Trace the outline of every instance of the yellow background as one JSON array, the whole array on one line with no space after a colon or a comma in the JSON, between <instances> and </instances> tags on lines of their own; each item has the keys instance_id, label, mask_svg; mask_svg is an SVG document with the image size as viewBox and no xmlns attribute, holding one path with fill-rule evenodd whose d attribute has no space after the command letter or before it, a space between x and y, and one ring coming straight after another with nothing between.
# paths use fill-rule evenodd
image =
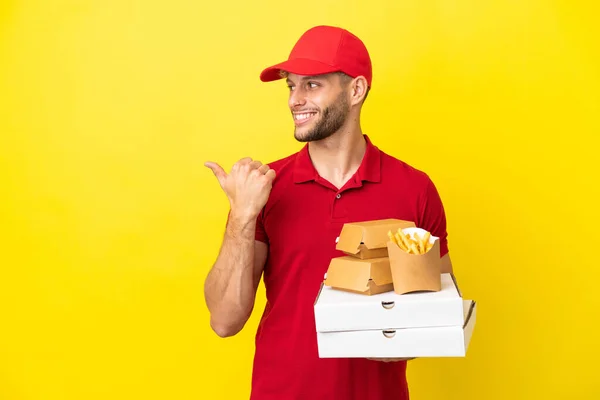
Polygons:
<instances>
[{"instance_id":1,"label":"yellow background","mask_svg":"<svg viewBox=\"0 0 600 400\"><path fill-rule=\"evenodd\" d=\"M316 24L342 25L359 35L369 47L374 64L374 85L364 110L363 128L380 148L429 173L439 188L447 210L451 253L463 295L479 302L477 327L466 359L418 359L409 364L412 399L591 399L600 396L596 367L600 356L597 335L599 267L594 249L598 242L598 136L600 132L600 71L598 9L591 1L536 1L310 0L298 3L232 0L228 2L91 0L49 1L3 0L0 7L0 175L1 181L0 398L9 400L74 399L245 399L249 393L254 332L265 300L261 287L254 315L241 335L223 341L211 332L202 292L203 280L218 251L228 203L203 161L216 160L226 167L247 154L267 163L297 150L283 82L262 84L257 77L263 66L283 60L302 31Z\"/></svg>"}]
</instances>

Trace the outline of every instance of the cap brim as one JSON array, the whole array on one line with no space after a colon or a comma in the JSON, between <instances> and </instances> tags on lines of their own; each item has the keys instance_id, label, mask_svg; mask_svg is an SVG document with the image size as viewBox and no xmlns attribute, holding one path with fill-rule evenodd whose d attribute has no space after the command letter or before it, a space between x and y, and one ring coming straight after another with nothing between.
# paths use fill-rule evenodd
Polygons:
<instances>
[{"instance_id":1,"label":"cap brim","mask_svg":"<svg viewBox=\"0 0 600 400\"><path fill-rule=\"evenodd\" d=\"M294 59L292 60L288 60L270 67L264 69L260 75L261 81L268 82L282 79L281 71L284 71L300 75L311 76L325 74L339 71L339 68L320 62L308 59Z\"/></svg>"}]
</instances>

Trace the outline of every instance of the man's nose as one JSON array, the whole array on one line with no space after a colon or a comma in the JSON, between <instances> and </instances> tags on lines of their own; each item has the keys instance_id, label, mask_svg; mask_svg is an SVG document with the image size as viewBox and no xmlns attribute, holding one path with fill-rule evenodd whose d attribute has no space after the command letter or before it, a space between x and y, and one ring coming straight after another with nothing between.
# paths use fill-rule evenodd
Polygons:
<instances>
[{"instance_id":1,"label":"man's nose","mask_svg":"<svg viewBox=\"0 0 600 400\"><path fill-rule=\"evenodd\" d=\"M297 88L290 92L289 103L290 108L294 108L296 107L303 106L306 102L305 94L300 90Z\"/></svg>"}]
</instances>

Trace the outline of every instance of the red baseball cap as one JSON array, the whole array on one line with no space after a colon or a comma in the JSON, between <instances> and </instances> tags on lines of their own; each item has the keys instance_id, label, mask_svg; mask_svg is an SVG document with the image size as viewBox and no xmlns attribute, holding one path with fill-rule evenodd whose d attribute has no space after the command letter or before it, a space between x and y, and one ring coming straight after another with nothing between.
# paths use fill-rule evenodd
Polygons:
<instances>
[{"instance_id":1,"label":"red baseball cap","mask_svg":"<svg viewBox=\"0 0 600 400\"><path fill-rule=\"evenodd\" d=\"M372 77L372 67L369 54L364 44L357 36L342 28L330 26L316 26L305 32L296 43L286 61L280 63L264 69L260 75L261 81L265 82L274 81L282 78L281 71L302 75L311 76L335 72L343 72L352 77L364 76L370 88Z\"/></svg>"}]
</instances>

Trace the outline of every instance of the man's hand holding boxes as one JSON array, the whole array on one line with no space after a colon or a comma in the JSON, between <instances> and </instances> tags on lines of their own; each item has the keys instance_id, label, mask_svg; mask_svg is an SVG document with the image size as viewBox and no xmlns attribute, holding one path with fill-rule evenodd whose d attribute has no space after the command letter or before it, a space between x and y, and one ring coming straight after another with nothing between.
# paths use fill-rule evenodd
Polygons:
<instances>
[{"instance_id":1,"label":"man's hand holding boxes","mask_svg":"<svg viewBox=\"0 0 600 400\"><path fill-rule=\"evenodd\" d=\"M384 358L465 357L476 320L476 302L471 300L464 300L454 275L442 272L438 238L417 226L413 222L394 219L387 219L344 224L335 248L346 255L332 259L314 306L319 356L323 358Z\"/></svg>"}]
</instances>

